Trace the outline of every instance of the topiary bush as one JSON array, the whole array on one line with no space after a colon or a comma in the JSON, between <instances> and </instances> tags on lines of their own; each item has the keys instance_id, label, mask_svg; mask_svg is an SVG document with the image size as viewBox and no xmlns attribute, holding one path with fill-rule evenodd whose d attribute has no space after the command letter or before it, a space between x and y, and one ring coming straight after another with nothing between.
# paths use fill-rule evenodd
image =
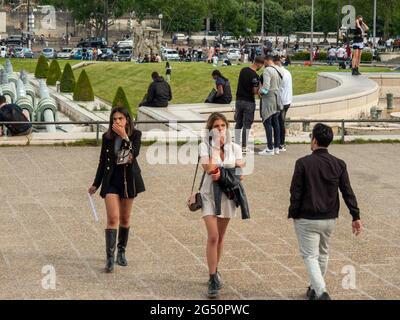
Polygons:
<instances>
[{"instance_id":1,"label":"topiary bush","mask_svg":"<svg viewBox=\"0 0 400 320\"><path fill-rule=\"evenodd\" d=\"M56 82L60 80L61 78L61 70L59 64L57 60L53 60L50 65L49 72L48 71L47 82L46 80L47 85L56 85Z\"/></svg>"},{"instance_id":2,"label":"topiary bush","mask_svg":"<svg viewBox=\"0 0 400 320\"><path fill-rule=\"evenodd\" d=\"M373 56L371 52L362 52L361 58L361 62L372 62Z\"/></svg>"},{"instance_id":3,"label":"topiary bush","mask_svg":"<svg viewBox=\"0 0 400 320\"><path fill-rule=\"evenodd\" d=\"M113 109L115 107L123 107L127 108L132 117L133 119L134 117L135 119L137 110L133 108L132 107L129 103L125 93L122 87L119 87L117 91L114 99L112 105Z\"/></svg>"},{"instance_id":4,"label":"topiary bush","mask_svg":"<svg viewBox=\"0 0 400 320\"><path fill-rule=\"evenodd\" d=\"M46 79L48 75L49 69L49 67L47 59L42 55L41 55L38 60L35 71L35 78L42 79Z\"/></svg>"},{"instance_id":5,"label":"topiary bush","mask_svg":"<svg viewBox=\"0 0 400 320\"><path fill-rule=\"evenodd\" d=\"M76 84L73 96L73 100L78 101L94 101L94 93L89 79L85 70L83 70L80 75L77 84Z\"/></svg>"},{"instance_id":6,"label":"topiary bush","mask_svg":"<svg viewBox=\"0 0 400 320\"><path fill-rule=\"evenodd\" d=\"M306 51L299 51L301 52L296 52L291 58L291 60L296 60L294 61L299 60L301 61L306 60L310 60L310 53Z\"/></svg>"},{"instance_id":7,"label":"topiary bush","mask_svg":"<svg viewBox=\"0 0 400 320\"><path fill-rule=\"evenodd\" d=\"M74 92L76 83L75 77L70 64L68 63L67 63L64 68L61 78L61 80L60 91L66 93L70 93Z\"/></svg>"},{"instance_id":8,"label":"topiary bush","mask_svg":"<svg viewBox=\"0 0 400 320\"><path fill-rule=\"evenodd\" d=\"M318 56L317 61L326 61L327 59L327 52L323 51L321 51Z\"/></svg>"}]
</instances>

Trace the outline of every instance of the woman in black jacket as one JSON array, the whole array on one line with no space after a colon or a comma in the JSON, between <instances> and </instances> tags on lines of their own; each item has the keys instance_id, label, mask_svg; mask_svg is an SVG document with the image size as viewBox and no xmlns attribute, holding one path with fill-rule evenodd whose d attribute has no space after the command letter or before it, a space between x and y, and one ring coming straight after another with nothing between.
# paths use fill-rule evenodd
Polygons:
<instances>
[{"instance_id":1,"label":"woman in black jacket","mask_svg":"<svg viewBox=\"0 0 400 320\"><path fill-rule=\"evenodd\" d=\"M126 266L125 250L127 244L130 225L130 217L134 198L140 193L145 191L145 187L141 175L141 171L137 161L141 144L141 131L134 129L134 124L130 115L126 108L120 107L116 107L111 111L109 129L103 136L100 160L95 179L92 186L88 189L89 194L94 194L101 185L100 196L105 199L107 215L107 229L105 230L107 262L106 263L105 271L109 273L113 271L114 267L114 255L116 246L117 232L117 228L119 225L118 236L118 250L116 263L122 266ZM117 163L119 153L123 150L128 150L131 148L128 163L122 164Z\"/></svg>"}]
</instances>

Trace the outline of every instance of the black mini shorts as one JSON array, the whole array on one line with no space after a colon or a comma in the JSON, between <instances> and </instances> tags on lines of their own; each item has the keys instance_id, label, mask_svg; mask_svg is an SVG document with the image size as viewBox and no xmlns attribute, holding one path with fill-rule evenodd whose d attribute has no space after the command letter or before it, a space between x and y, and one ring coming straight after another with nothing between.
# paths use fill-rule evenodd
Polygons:
<instances>
[{"instance_id":1,"label":"black mini shorts","mask_svg":"<svg viewBox=\"0 0 400 320\"><path fill-rule=\"evenodd\" d=\"M127 199L125 192L124 177L124 166L115 165L113 173L112 176L110 180L110 184L106 194L117 194L122 199Z\"/></svg>"}]
</instances>

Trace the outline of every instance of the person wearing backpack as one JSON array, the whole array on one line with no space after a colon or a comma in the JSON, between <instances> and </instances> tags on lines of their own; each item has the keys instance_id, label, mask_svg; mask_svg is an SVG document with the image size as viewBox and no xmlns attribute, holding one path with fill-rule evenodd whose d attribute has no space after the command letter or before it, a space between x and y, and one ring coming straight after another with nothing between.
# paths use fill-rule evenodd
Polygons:
<instances>
[{"instance_id":1,"label":"person wearing backpack","mask_svg":"<svg viewBox=\"0 0 400 320\"><path fill-rule=\"evenodd\" d=\"M7 104L6 96L0 95L0 122L27 122L29 121L23 113L22 109L18 105L14 104ZM32 126L29 122L25 124L5 124L8 130L8 135L15 136L20 136L29 135L32 131ZM0 136L4 135L3 134L2 126L0 126Z\"/></svg>"}]
</instances>

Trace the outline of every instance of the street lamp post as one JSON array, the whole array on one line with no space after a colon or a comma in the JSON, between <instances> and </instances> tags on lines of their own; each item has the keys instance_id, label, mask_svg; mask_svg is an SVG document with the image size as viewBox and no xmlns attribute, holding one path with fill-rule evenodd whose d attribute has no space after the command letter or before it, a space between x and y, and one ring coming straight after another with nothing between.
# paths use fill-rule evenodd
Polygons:
<instances>
[{"instance_id":1,"label":"street lamp post","mask_svg":"<svg viewBox=\"0 0 400 320\"><path fill-rule=\"evenodd\" d=\"M377 2L378 1L374 0L374 15L373 20L374 18L373 25L373 46L375 49L376 45L376 23L377 7Z\"/></svg>"},{"instance_id":2,"label":"street lamp post","mask_svg":"<svg viewBox=\"0 0 400 320\"><path fill-rule=\"evenodd\" d=\"M310 48L310 61L312 64L313 58L313 37L314 19L314 0L312 0L311 13L311 31Z\"/></svg>"},{"instance_id":3,"label":"street lamp post","mask_svg":"<svg viewBox=\"0 0 400 320\"><path fill-rule=\"evenodd\" d=\"M162 24L163 14L159 14L158 19L159 17L160 23L160 30L162 33Z\"/></svg>"},{"instance_id":4,"label":"street lamp post","mask_svg":"<svg viewBox=\"0 0 400 320\"><path fill-rule=\"evenodd\" d=\"M108 7L108 0L104 0L104 16L105 32L105 39L108 45L108 14L109 16Z\"/></svg>"},{"instance_id":5,"label":"street lamp post","mask_svg":"<svg viewBox=\"0 0 400 320\"><path fill-rule=\"evenodd\" d=\"M265 10L265 2L266 1L262 0L262 20L261 37L262 42L261 40L262 45L264 43L265 29L265 16L264 18Z\"/></svg>"}]
</instances>

